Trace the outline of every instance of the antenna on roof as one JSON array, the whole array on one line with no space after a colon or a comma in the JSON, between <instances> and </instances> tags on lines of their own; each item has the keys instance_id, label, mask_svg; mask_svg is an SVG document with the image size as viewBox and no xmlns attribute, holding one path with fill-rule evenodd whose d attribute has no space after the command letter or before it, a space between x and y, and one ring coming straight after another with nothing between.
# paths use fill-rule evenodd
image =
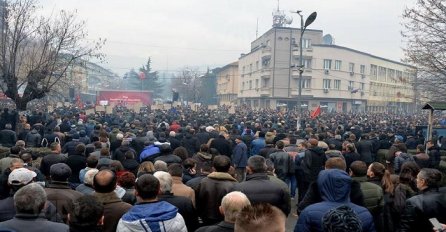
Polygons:
<instances>
[{"instance_id":1,"label":"antenna on roof","mask_svg":"<svg viewBox=\"0 0 446 232\"><path fill-rule=\"evenodd\" d=\"M273 27L282 27L286 25L290 25L291 24L293 20L292 17L286 16L284 12L280 10L280 0L278 0L277 10L272 14L273 16Z\"/></svg>"},{"instance_id":2,"label":"antenna on roof","mask_svg":"<svg viewBox=\"0 0 446 232\"><path fill-rule=\"evenodd\" d=\"M258 37L258 19L257 17L256 31L256 40Z\"/></svg>"}]
</instances>

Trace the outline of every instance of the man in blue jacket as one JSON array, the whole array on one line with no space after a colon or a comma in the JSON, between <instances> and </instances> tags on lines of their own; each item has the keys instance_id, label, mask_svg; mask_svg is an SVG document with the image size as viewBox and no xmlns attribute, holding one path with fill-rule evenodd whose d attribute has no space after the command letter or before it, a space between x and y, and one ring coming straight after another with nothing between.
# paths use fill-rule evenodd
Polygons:
<instances>
[{"instance_id":1,"label":"man in blue jacket","mask_svg":"<svg viewBox=\"0 0 446 232\"><path fill-rule=\"evenodd\" d=\"M329 169L321 171L318 177L317 183L323 201L319 203L313 204L304 209L300 215L294 230L295 232L316 231L323 232L322 225L323 217L333 209L335 209L341 206L346 206L352 209L354 213L356 213L362 224L362 232L375 232L375 227L373 221L373 217L367 209L358 205L351 203L349 198L352 179L345 171L336 169Z\"/></svg>"},{"instance_id":2,"label":"man in blue jacket","mask_svg":"<svg viewBox=\"0 0 446 232\"><path fill-rule=\"evenodd\" d=\"M160 183L157 178L150 174L145 174L140 176L135 184L135 193L138 203L131 208L127 213L123 215L118 224L116 232L139 231L145 231L150 232L154 231L167 232L187 232L187 230L184 219L178 212L178 208L167 202L163 201L158 201L157 197L160 192Z\"/></svg>"},{"instance_id":3,"label":"man in blue jacket","mask_svg":"<svg viewBox=\"0 0 446 232\"><path fill-rule=\"evenodd\" d=\"M232 161L237 175L236 176L237 181L240 182L244 180L245 178L245 171L247 163L248 155L247 145L243 142L243 140L241 136L237 136L235 140L236 144L235 149L234 147Z\"/></svg>"}]
</instances>

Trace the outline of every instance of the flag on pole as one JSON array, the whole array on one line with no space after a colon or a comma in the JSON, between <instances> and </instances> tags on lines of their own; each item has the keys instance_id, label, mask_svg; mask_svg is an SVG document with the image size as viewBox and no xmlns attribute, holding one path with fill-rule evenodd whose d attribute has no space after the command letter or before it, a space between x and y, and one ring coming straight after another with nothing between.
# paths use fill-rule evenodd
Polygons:
<instances>
[{"instance_id":1,"label":"flag on pole","mask_svg":"<svg viewBox=\"0 0 446 232\"><path fill-rule=\"evenodd\" d=\"M321 109L320 104L311 114L311 118L314 119L321 114Z\"/></svg>"}]
</instances>

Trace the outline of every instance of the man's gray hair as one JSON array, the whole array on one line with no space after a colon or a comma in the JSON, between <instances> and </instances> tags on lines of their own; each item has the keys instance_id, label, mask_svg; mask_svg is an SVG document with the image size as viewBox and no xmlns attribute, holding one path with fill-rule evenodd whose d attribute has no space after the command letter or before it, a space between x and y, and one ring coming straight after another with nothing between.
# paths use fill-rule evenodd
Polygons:
<instances>
[{"instance_id":1,"label":"man's gray hair","mask_svg":"<svg viewBox=\"0 0 446 232\"><path fill-rule=\"evenodd\" d=\"M92 186L93 184L94 176L100 171L97 169L92 169L88 170L85 174L84 179L84 184L87 184Z\"/></svg>"},{"instance_id":2,"label":"man's gray hair","mask_svg":"<svg viewBox=\"0 0 446 232\"><path fill-rule=\"evenodd\" d=\"M167 167L167 163L161 160L157 160L156 162L155 160L154 167L156 171L166 171L166 173L168 169Z\"/></svg>"},{"instance_id":3,"label":"man's gray hair","mask_svg":"<svg viewBox=\"0 0 446 232\"><path fill-rule=\"evenodd\" d=\"M45 203L47 200L47 196L45 191L42 186L36 183L31 183L21 188L15 193L14 198L14 204L17 213L20 213L38 215L44 207Z\"/></svg>"},{"instance_id":4,"label":"man's gray hair","mask_svg":"<svg viewBox=\"0 0 446 232\"><path fill-rule=\"evenodd\" d=\"M159 180L160 184L160 189L162 193L170 193L172 189L173 182L172 177L168 172L162 171L158 171L154 173L154 176Z\"/></svg>"},{"instance_id":5,"label":"man's gray hair","mask_svg":"<svg viewBox=\"0 0 446 232\"><path fill-rule=\"evenodd\" d=\"M254 155L249 158L247 164L253 173L262 173L266 172L267 168L266 162L265 158L259 155Z\"/></svg>"}]
</instances>

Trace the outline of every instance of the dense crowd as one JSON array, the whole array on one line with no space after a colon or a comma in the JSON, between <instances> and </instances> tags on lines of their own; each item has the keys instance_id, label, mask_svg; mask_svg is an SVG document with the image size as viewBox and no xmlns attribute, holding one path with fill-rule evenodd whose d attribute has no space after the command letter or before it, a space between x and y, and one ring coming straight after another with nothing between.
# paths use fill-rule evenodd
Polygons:
<instances>
[{"instance_id":1,"label":"dense crowd","mask_svg":"<svg viewBox=\"0 0 446 232\"><path fill-rule=\"evenodd\" d=\"M445 164L440 155L446 148L446 139L437 130L428 142L419 126L427 124L425 115L368 114L364 113L324 113L316 118L305 116L298 118L298 112L276 109L253 110L246 107L239 107L231 114L227 106L213 110L176 107L168 110L151 110L149 106L137 113L122 107L116 107L112 114L97 113L88 115L76 108L58 108L53 112L34 111L24 114L5 108L0 117L0 150L4 156L0 161L0 230L5 231L210 231L285 231L285 217L296 217L295 231L433 231L433 226L428 219L435 218L441 223L446 223L446 189L442 187ZM446 126L446 119L439 113L434 120L435 127Z\"/></svg>"}]
</instances>

